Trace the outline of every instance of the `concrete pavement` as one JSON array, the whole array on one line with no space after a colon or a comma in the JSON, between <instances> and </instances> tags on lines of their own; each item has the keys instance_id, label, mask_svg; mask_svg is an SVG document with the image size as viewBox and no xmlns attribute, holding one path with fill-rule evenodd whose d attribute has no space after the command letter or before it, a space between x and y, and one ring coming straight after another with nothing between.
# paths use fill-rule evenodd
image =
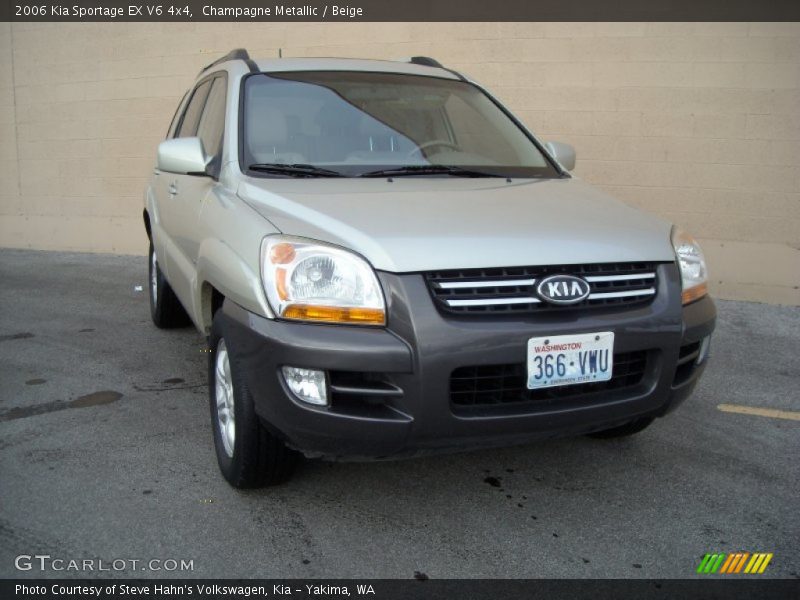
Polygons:
<instances>
[{"instance_id":1,"label":"concrete pavement","mask_svg":"<svg viewBox=\"0 0 800 600\"><path fill-rule=\"evenodd\" d=\"M290 484L247 493L231 489L216 471L208 412L204 339L192 329L160 331L149 322L145 258L1 250L0 263L0 577L86 576L92 573L15 570L14 561L19 554L49 554L55 558L192 560L193 571L171 572L125 568L119 576L264 577L430 577L689 577L705 552L774 552L765 576L797 577L800 572L800 421L721 412L720 403L800 411L800 308L721 301L711 363L696 393L679 410L633 438L611 441L576 438L520 447L393 462L367 464L306 462Z\"/></svg>"}]
</instances>

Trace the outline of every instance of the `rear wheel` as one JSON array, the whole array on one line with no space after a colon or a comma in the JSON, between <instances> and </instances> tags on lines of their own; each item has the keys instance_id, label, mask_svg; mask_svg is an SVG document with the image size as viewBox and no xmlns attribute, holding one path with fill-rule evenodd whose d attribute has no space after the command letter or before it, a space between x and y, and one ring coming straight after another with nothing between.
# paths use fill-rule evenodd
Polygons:
<instances>
[{"instance_id":1,"label":"rear wheel","mask_svg":"<svg viewBox=\"0 0 800 600\"><path fill-rule=\"evenodd\" d=\"M220 313L213 320L209 344L211 351L209 355L209 378L210 408L215 449L220 470L227 481L235 488L253 488L282 483L291 477L298 459L298 454L290 449L279 439L266 430L255 413L254 402L240 365L230 347L230 340L225 337Z\"/></svg>"},{"instance_id":2,"label":"rear wheel","mask_svg":"<svg viewBox=\"0 0 800 600\"><path fill-rule=\"evenodd\" d=\"M591 437L601 439L609 439L613 438L626 437L640 432L646 428L654 421L654 417L639 418L617 427L588 434Z\"/></svg>"},{"instance_id":3,"label":"rear wheel","mask_svg":"<svg viewBox=\"0 0 800 600\"><path fill-rule=\"evenodd\" d=\"M157 327L167 329L188 326L192 322L161 271L152 241L149 248L149 271L148 275L151 318Z\"/></svg>"}]
</instances>

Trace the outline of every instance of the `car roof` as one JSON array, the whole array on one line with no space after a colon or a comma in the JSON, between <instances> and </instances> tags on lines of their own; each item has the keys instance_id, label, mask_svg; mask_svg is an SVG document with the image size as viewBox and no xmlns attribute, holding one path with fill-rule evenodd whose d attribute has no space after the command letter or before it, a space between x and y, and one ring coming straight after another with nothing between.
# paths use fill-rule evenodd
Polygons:
<instances>
[{"instance_id":1,"label":"car roof","mask_svg":"<svg viewBox=\"0 0 800 600\"><path fill-rule=\"evenodd\" d=\"M390 73L417 75L459 80L458 75L444 68L427 66L404 61L358 59L340 58L279 58L277 59L259 59L254 61L259 70L263 72L318 71L356 71Z\"/></svg>"}]
</instances>

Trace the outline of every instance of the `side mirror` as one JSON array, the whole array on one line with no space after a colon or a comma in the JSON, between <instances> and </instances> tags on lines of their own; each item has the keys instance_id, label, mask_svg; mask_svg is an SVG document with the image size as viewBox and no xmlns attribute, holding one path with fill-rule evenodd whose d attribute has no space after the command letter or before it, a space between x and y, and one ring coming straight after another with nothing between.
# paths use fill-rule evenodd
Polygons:
<instances>
[{"instance_id":1,"label":"side mirror","mask_svg":"<svg viewBox=\"0 0 800 600\"><path fill-rule=\"evenodd\" d=\"M571 171L575 168L576 160L576 153L574 147L568 144L554 141L550 141L545 144L545 147L551 155L566 171Z\"/></svg>"},{"instance_id":2,"label":"side mirror","mask_svg":"<svg viewBox=\"0 0 800 600\"><path fill-rule=\"evenodd\" d=\"M186 138L176 138L164 141L159 144L157 154L157 165L160 170L172 173L194 175L207 175L206 170L211 158L206 156L202 142L199 137L188 137Z\"/></svg>"}]
</instances>

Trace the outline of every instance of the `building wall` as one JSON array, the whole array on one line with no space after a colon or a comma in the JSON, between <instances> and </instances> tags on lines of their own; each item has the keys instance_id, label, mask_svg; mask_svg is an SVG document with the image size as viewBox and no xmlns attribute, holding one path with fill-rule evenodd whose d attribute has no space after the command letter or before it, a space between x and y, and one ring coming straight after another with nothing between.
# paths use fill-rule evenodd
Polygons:
<instances>
[{"instance_id":1,"label":"building wall","mask_svg":"<svg viewBox=\"0 0 800 600\"><path fill-rule=\"evenodd\" d=\"M573 143L578 153L577 175L629 203L672 220L700 238L709 257L713 291L721 297L800 305L800 23L276 23L0 24L0 240L3 247L143 254L146 242L141 222L142 189L153 164L154 153L179 99L201 67L234 47L247 47L254 56L317 56L390 58L427 54L478 79L504 100L540 137Z\"/></svg>"}]
</instances>

